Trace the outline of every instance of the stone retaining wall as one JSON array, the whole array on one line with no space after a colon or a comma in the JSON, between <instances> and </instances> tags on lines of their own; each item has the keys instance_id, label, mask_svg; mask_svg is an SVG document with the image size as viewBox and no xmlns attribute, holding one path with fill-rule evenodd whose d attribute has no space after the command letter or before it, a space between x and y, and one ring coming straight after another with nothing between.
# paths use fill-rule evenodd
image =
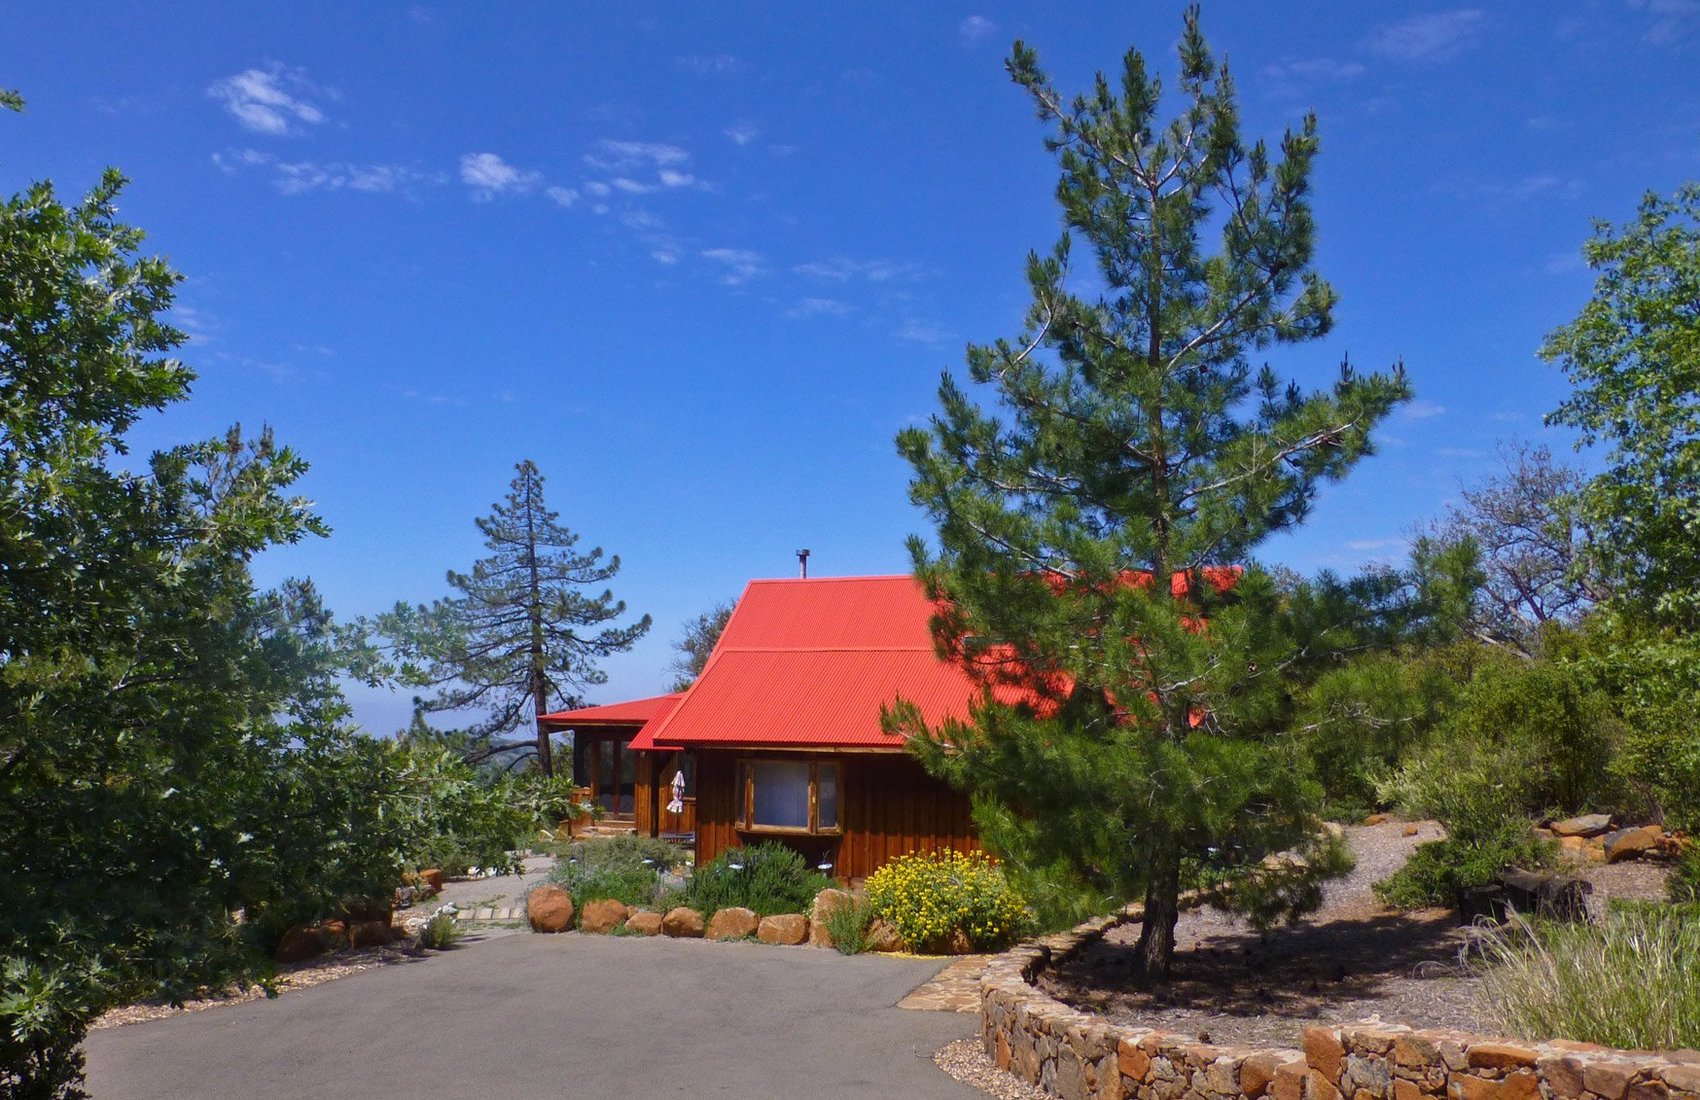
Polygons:
<instances>
[{"instance_id":1,"label":"stone retaining wall","mask_svg":"<svg viewBox=\"0 0 1700 1100\"><path fill-rule=\"evenodd\" d=\"M1139 916L1136 906L1130 913L1086 923L1075 930L1018 947L988 962L981 980L981 1039L997 1066L1066 1100L1378 1100L1700 1100L1700 1051L1630 1052L1559 1040L1535 1043L1369 1022L1345 1027L1315 1026L1304 1029L1303 1050L1262 1050L1206 1044L1185 1036L1107 1023L1102 1017L1077 1011L1035 989L1032 983L1045 968L1097 940L1111 927Z\"/></svg>"}]
</instances>

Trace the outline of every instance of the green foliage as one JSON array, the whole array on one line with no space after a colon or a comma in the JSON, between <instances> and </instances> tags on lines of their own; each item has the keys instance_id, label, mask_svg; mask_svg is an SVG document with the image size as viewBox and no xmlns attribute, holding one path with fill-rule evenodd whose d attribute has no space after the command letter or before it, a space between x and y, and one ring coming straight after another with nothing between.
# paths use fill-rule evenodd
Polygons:
<instances>
[{"instance_id":1,"label":"green foliage","mask_svg":"<svg viewBox=\"0 0 1700 1100\"><path fill-rule=\"evenodd\" d=\"M1311 838L1292 853L1279 853L1267 858L1248 871L1227 877L1218 888L1208 891L1212 904L1242 914L1260 931L1267 930L1282 920L1294 921L1321 906L1323 881L1348 873L1355 865L1355 858L1342 836L1326 831Z\"/></svg>"},{"instance_id":2,"label":"green foliage","mask_svg":"<svg viewBox=\"0 0 1700 1100\"><path fill-rule=\"evenodd\" d=\"M1605 616L1594 633L1595 664L1622 708L1622 733L1613 771L1673 828L1700 832L1700 724L1694 720L1694 700L1700 697L1700 634L1684 634L1672 628L1654 628L1625 614Z\"/></svg>"},{"instance_id":3,"label":"green foliage","mask_svg":"<svg viewBox=\"0 0 1700 1100\"><path fill-rule=\"evenodd\" d=\"M1667 897L1674 904L1700 906L1700 847L1689 846L1671 870L1666 882Z\"/></svg>"},{"instance_id":4,"label":"green foliage","mask_svg":"<svg viewBox=\"0 0 1700 1100\"><path fill-rule=\"evenodd\" d=\"M1533 742L1517 738L1500 744L1484 739L1456 740L1440 737L1381 785L1381 798L1414 816L1435 816L1446 826L1448 837L1420 845L1402 869L1374 887L1379 898L1395 907L1457 906L1465 890L1490 884L1506 866L1539 867L1552 862L1551 846L1533 835L1528 809L1539 786L1524 769L1535 769Z\"/></svg>"},{"instance_id":5,"label":"green foliage","mask_svg":"<svg viewBox=\"0 0 1700 1100\"><path fill-rule=\"evenodd\" d=\"M616 899L629 906L650 906L656 903L660 874L679 862L679 850L658 839L632 836L595 839L578 841L564 847L546 879L562 886L579 906L591 901L607 898Z\"/></svg>"},{"instance_id":6,"label":"green foliage","mask_svg":"<svg viewBox=\"0 0 1700 1100\"><path fill-rule=\"evenodd\" d=\"M867 935L873 916L871 903L864 897L851 895L849 901L842 905L828 909L823 918L823 923L835 949L845 955L857 955L867 950Z\"/></svg>"},{"instance_id":7,"label":"green foliage","mask_svg":"<svg viewBox=\"0 0 1700 1100\"><path fill-rule=\"evenodd\" d=\"M1067 101L1050 85L1027 46L1017 42L1007 68L1034 101L1062 170L1057 192L1068 234L1049 254L1027 260L1032 305L1018 337L968 349L968 381L988 388L996 411L982 407L953 376L943 378L933 425L901 432L897 446L914 471L910 496L936 524L938 555L911 539L916 573L942 608L933 628L941 654L963 663L987 689L969 722L930 727L912 705L893 705L885 728L908 735L928 769L973 792L983 839L1022 876L1058 876L1061 896L1144 897L1149 911L1139 957L1152 972L1167 971L1184 868L1209 852L1265 852L1290 846L1307 833L1319 797L1285 736L1287 673L1334 651L1327 628L1307 638L1269 578L1250 571L1229 595L1218 592L1202 569L1245 562L1263 540L1304 520L1319 486L1343 477L1370 449L1370 432L1409 393L1402 372L1361 376L1346 366L1330 390L1308 394L1252 362L1262 348L1316 338L1330 330L1335 292L1310 269L1315 233L1308 192L1318 141L1313 117L1270 147L1242 140L1232 81L1207 48L1191 10L1180 43L1179 114L1166 124L1157 114L1165 95L1138 51L1129 51L1118 83L1100 77L1088 94ZM1075 241L1084 241L1093 270L1077 282L1068 273ZM1185 598L1174 598L1173 575L1189 579Z\"/></svg>"},{"instance_id":8,"label":"green foliage","mask_svg":"<svg viewBox=\"0 0 1700 1100\"><path fill-rule=\"evenodd\" d=\"M445 913L432 916L421 928L419 934L420 947L433 950L446 950L451 948L465 936L465 930L452 915Z\"/></svg>"},{"instance_id":9,"label":"green foliage","mask_svg":"<svg viewBox=\"0 0 1700 1100\"><path fill-rule=\"evenodd\" d=\"M803 857L791 848L776 842L764 842L756 845L725 850L710 862L693 870L686 888L686 904L707 916L722 908L745 907L762 916L790 913L808 913L817 894L833 883L826 876L809 867Z\"/></svg>"},{"instance_id":10,"label":"green foliage","mask_svg":"<svg viewBox=\"0 0 1700 1100\"><path fill-rule=\"evenodd\" d=\"M534 740L503 740L552 709L569 709L582 705L581 691L607 680L596 661L629 649L652 625L647 615L627 626L610 625L627 611L609 590L585 591L614 579L621 565L618 556L606 557L600 547L582 553L575 549L579 540L545 504L543 475L529 459L519 463L506 499L475 521L491 554L474 563L469 574L450 571L446 580L458 595L426 605L399 604L366 628L388 640L395 664L382 667L435 694L414 700L421 713L480 711L484 715L466 730L480 747L469 758L482 759L492 755L536 754L539 770L547 777L555 773L549 733L538 728Z\"/></svg>"},{"instance_id":11,"label":"green foliage","mask_svg":"<svg viewBox=\"0 0 1700 1100\"><path fill-rule=\"evenodd\" d=\"M1541 350L1542 358L1558 364L1576 389L1546 420L1578 430L1581 445L1609 444L1606 469L1585 485L1581 510L1596 533L1589 550L1618 588L1618 601L1658 624L1700 629L1700 556L1694 553L1695 533L1700 530L1700 310L1700 184L1689 183L1668 200L1650 193L1643 198L1635 220L1619 227L1600 221L1583 251L1589 267L1598 273L1593 296L1576 320L1551 332Z\"/></svg>"},{"instance_id":12,"label":"green foliage","mask_svg":"<svg viewBox=\"0 0 1700 1100\"><path fill-rule=\"evenodd\" d=\"M1476 950L1485 964L1483 991L1500 1024L1510 1033L1528 1039L1562 1038L1617 1048L1672 1050L1700 1046L1700 911L1676 906L1649 905L1628 907L1612 906L1597 923L1520 921L1480 931Z\"/></svg>"},{"instance_id":13,"label":"green foliage","mask_svg":"<svg viewBox=\"0 0 1700 1100\"><path fill-rule=\"evenodd\" d=\"M685 691L700 676L734 609L734 601L728 600L717 603L709 609L683 624L683 634L672 646L679 655L669 664L669 670L675 675L670 691Z\"/></svg>"},{"instance_id":14,"label":"green foliage","mask_svg":"<svg viewBox=\"0 0 1700 1100\"><path fill-rule=\"evenodd\" d=\"M908 950L947 952L954 932L964 933L977 951L1005 948L1030 928L1033 920L1022 897L1012 888L997 865L982 853L947 852L915 853L888 862L867 879L866 890L873 917L893 924Z\"/></svg>"}]
</instances>

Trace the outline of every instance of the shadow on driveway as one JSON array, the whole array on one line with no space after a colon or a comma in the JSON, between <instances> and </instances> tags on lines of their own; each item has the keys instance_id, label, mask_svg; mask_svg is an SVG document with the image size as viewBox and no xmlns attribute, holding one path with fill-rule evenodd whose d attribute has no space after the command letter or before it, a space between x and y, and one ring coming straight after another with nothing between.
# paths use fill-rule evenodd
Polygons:
<instances>
[{"instance_id":1,"label":"shadow on driveway","mask_svg":"<svg viewBox=\"0 0 1700 1100\"><path fill-rule=\"evenodd\" d=\"M91 1092L102 1100L210 1097L252 1099L347 1096L522 1098L568 1095L596 1098L718 1097L868 1100L872 1096L973 1099L984 1095L944 1075L930 1060L933 1050L974 1033L976 1015L898 1010L895 1002L942 967L940 961L841 956L821 949L655 939L515 934L490 937L410 966L380 968L279 997L92 1033L86 1045Z\"/></svg>"}]
</instances>

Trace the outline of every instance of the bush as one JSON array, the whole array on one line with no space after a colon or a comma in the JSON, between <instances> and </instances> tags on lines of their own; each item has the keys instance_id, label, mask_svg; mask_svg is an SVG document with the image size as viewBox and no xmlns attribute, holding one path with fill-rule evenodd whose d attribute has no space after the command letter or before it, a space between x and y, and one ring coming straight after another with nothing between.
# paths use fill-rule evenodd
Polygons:
<instances>
[{"instance_id":1,"label":"bush","mask_svg":"<svg viewBox=\"0 0 1700 1100\"><path fill-rule=\"evenodd\" d=\"M655 904L661 873L679 860L679 853L674 847L658 839L632 836L578 841L565 846L546 880L562 886L579 906L599 899L616 899L629 906L646 906Z\"/></svg>"},{"instance_id":2,"label":"bush","mask_svg":"<svg viewBox=\"0 0 1700 1100\"><path fill-rule=\"evenodd\" d=\"M1691 846L1685 851L1672 869L1666 881L1667 896L1672 903L1700 907L1700 846Z\"/></svg>"},{"instance_id":3,"label":"bush","mask_svg":"<svg viewBox=\"0 0 1700 1100\"><path fill-rule=\"evenodd\" d=\"M865 898L852 896L846 904L829 909L823 919L823 923L834 947L842 954L851 955L862 953L867 948L867 932L872 919L872 906Z\"/></svg>"},{"instance_id":4,"label":"bush","mask_svg":"<svg viewBox=\"0 0 1700 1100\"><path fill-rule=\"evenodd\" d=\"M707 916L722 908L742 906L764 916L786 913L808 913L818 892L833 884L826 876L810 868L799 853L779 843L766 842L753 846L726 850L709 863L695 870L686 887L686 904Z\"/></svg>"},{"instance_id":5,"label":"bush","mask_svg":"<svg viewBox=\"0 0 1700 1100\"><path fill-rule=\"evenodd\" d=\"M421 946L428 949L445 950L451 947L463 937L464 929L451 914L441 913L430 918L419 932L419 941Z\"/></svg>"},{"instance_id":6,"label":"bush","mask_svg":"<svg viewBox=\"0 0 1700 1100\"><path fill-rule=\"evenodd\" d=\"M1506 926L1484 930L1476 947L1485 964L1484 992L1499 1022L1512 1033L1528 1039L1563 1038L1627 1049L1676 1049L1700 1046L1700 914L1691 908L1649 905L1611 908L1598 924L1514 921Z\"/></svg>"},{"instance_id":7,"label":"bush","mask_svg":"<svg viewBox=\"0 0 1700 1100\"><path fill-rule=\"evenodd\" d=\"M1030 926L1031 916L1024 901L1007 882L1001 870L981 853L967 854L949 850L933 853L917 853L895 859L878 870L867 880L867 893L874 917L890 922L910 950L942 949L959 929L976 949L993 949L1009 944Z\"/></svg>"}]
</instances>

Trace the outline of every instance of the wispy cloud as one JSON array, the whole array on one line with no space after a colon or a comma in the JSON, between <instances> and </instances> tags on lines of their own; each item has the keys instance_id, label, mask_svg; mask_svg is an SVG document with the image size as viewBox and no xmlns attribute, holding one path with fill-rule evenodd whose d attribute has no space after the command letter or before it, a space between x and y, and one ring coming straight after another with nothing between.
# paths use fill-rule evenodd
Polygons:
<instances>
[{"instance_id":1,"label":"wispy cloud","mask_svg":"<svg viewBox=\"0 0 1700 1100\"><path fill-rule=\"evenodd\" d=\"M1567 250L1550 255L1542 266L1542 271L1549 275L1568 275L1586 270L1586 264L1580 252L1575 250Z\"/></svg>"},{"instance_id":2,"label":"wispy cloud","mask_svg":"<svg viewBox=\"0 0 1700 1100\"><path fill-rule=\"evenodd\" d=\"M1428 419L1444 415L1448 411L1445 406L1425 399L1416 399L1403 406L1400 414L1407 419L1417 420Z\"/></svg>"},{"instance_id":3,"label":"wispy cloud","mask_svg":"<svg viewBox=\"0 0 1700 1100\"><path fill-rule=\"evenodd\" d=\"M494 152L464 153L460 161L460 179L470 190L475 200L486 201L502 194L522 194L531 190L541 182L542 176L540 172L521 169L507 162Z\"/></svg>"},{"instance_id":4,"label":"wispy cloud","mask_svg":"<svg viewBox=\"0 0 1700 1100\"><path fill-rule=\"evenodd\" d=\"M284 135L325 121L325 114L308 96L330 97L330 93L312 83L301 69L289 69L276 63L265 69L250 69L215 82L207 90L208 96L221 102L229 113L245 128L270 135Z\"/></svg>"},{"instance_id":5,"label":"wispy cloud","mask_svg":"<svg viewBox=\"0 0 1700 1100\"><path fill-rule=\"evenodd\" d=\"M1366 45L1376 53L1400 61L1423 63L1445 61L1455 57L1478 44L1483 27L1483 13L1480 9L1467 8L1421 15L1373 28L1366 40Z\"/></svg>"},{"instance_id":6,"label":"wispy cloud","mask_svg":"<svg viewBox=\"0 0 1700 1100\"><path fill-rule=\"evenodd\" d=\"M939 325L908 318L892 333L896 338L904 341L934 345L941 344L953 335L949 330Z\"/></svg>"},{"instance_id":7,"label":"wispy cloud","mask_svg":"<svg viewBox=\"0 0 1700 1100\"><path fill-rule=\"evenodd\" d=\"M747 146L759 136L760 132L753 122L745 120L732 123L723 132L725 136L739 146Z\"/></svg>"},{"instance_id":8,"label":"wispy cloud","mask_svg":"<svg viewBox=\"0 0 1700 1100\"><path fill-rule=\"evenodd\" d=\"M1359 552L1371 552L1395 548L1404 545L1404 540L1392 537L1364 539L1349 540L1345 545L1347 549Z\"/></svg>"},{"instance_id":9,"label":"wispy cloud","mask_svg":"<svg viewBox=\"0 0 1700 1100\"><path fill-rule=\"evenodd\" d=\"M787 311L787 316L798 319L824 315L841 317L849 315L852 311L852 307L834 299L819 297L809 297L801 300L798 304Z\"/></svg>"},{"instance_id":10,"label":"wispy cloud","mask_svg":"<svg viewBox=\"0 0 1700 1100\"><path fill-rule=\"evenodd\" d=\"M815 278L839 282L847 282L858 278L873 282L883 282L899 278L919 275L921 271L918 265L882 259L860 261L843 258L834 258L828 260L807 262L793 267L795 273Z\"/></svg>"},{"instance_id":11,"label":"wispy cloud","mask_svg":"<svg viewBox=\"0 0 1700 1100\"><path fill-rule=\"evenodd\" d=\"M545 195L558 205L564 208L570 208L576 203L580 196L579 192L575 189L561 186L550 186L545 189Z\"/></svg>"},{"instance_id":12,"label":"wispy cloud","mask_svg":"<svg viewBox=\"0 0 1700 1100\"><path fill-rule=\"evenodd\" d=\"M1263 74L1275 81L1288 84L1349 81L1363 75L1367 70L1363 64L1353 61L1338 61L1330 57L1298 58L1289 57L1263 68Z\"/></svg>"},{"instance_id":13,"label":"wispy cloud","mask_svg":"<svg viewBox=\"0 0 1700 1100\"><path fill-rule=\"evenodd\" d=\"M738 286L764 274L766 270L764 259L758 253L748 250L723 247L703 250L699 255L722 266L720 281L727 285Z\"/></svg>"},{"instance_id":14,"label":"wispy cloud","mask_svg":"<svg viewBox=\"0 0 1700 1100\"><path fill-rule=\"evenodd\" d=\"M692 155L685 149L672 144L603 139L595 144L592 152L585 154L583 160L590 167L605 171L626 172L645 167L658 168L686 164Z\"/></svg>"},{"instance_id":15,"label":"wispy cloud","mask_svg":"<svg viewBox=\"0 0 1700 1100\"><path fill-rule=\"evenodd\" d=\"M734 55L726 53L682 56L676 59L678 64L689 71L702 75L735 73L747 68L747 63Z\"/></svg>"},{"instance_id":16,"label":"wispy cloud","mask_svg":"<svg viewBox=\"0 0 1700 1100\"><path fill-rule=\"evenodd\" d=\"M1552 173L1535 173L1511 180L1477 180L1470 185L1472 190L1486 198L1511 199L1523 201L1547 198L1572 199L1579 197L1586 189L1586 184L1579 178L1563 176Z\"/></svg>"},{"instance_id":17,"label":"wispy cloud","mask_svg":"<svg viewBox=\"0 0 1700 1100\"><path fill-rule=\"evenodd\" d=\"M252 149L241 149L212 155L212 162L225 172L233 174L244 170L258 170L270 173L273 185L281 194L294 195L317 191L352 191L381 194L388 193L410 193L420 187L440 185L447 182L447 173L428 171L412 165L392 164L360 164L334 161L286 160L274 154Z\"/></svg>"},{"instance_id":18,"label":"wispy cloud","mask_svg":"<svg viewBox=\"0 0 1700 1100\"><path fill-rule=\"evenodd\" d=\"M1436 449L1435 454L1441 457L1468 459L1483 459L1489 456L1487 452L1476 448L1452 447L1441 447Z\"/></svg>"},{"instance_id":19,"label":"wispy cloud","mask_svg":"<svg viewBox=\"0 0 1700 1100\"><path fill-rule=\"evenodd\" d=\"M961 41L968 44L976 43L994 34L998 29L998 25L991 20L977 14L968 16L959 24L957 33Z\"/></svg>"},{"instance_id":20,"label":"wispy cloud","mask_svg":"<svg viewBox=\"0 0 1700 1100\"><path fill-rule=\"evenodd\" d=\"M1629 9L1651 16L1642 38L1649 44L1667 46L1678 44L1692 35L1700 25L1700 0L1629 0Z\"/></svg>"}]
</instances>

